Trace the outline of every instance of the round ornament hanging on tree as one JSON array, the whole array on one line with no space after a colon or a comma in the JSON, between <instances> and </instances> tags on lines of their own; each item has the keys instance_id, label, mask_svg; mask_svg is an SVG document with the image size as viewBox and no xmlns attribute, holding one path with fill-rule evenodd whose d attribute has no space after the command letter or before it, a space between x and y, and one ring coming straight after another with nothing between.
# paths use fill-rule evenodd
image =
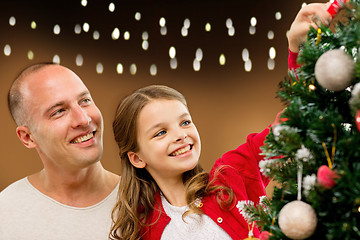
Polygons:
<instances>
[{"instance_id":1,"label":"round ornament hanging on tree","mask_svg":"<svg viewBox=\"0 0 360 240\"><path fill-rule=\"evenodd\" d=\"M315 76L318 82L322 87L332 91L341 91L350 86L354 75L355 64L353 59L343 50L339 49L335 49L326 52L321 55L317 61L315 65Z\"/></svg>"},{"instance_id":2,"label":"round ornament hanging on tree","mask_svg":"<svg viewBox=\"0 0 360 240\"><path fill-rule=\"evenodd\" d=\"M358 109L356 113L355 120L357 127L357 128L360 133L360 109Z\"/></svg>"},{"instance_id":3,"label":"round ornament hanging on tree","mask_svg":"<svg viewBox=\"0 0 360 240\"><path fill-rule=\"evenodd\" d=\"M278 220L280 229L288 238L295 239L305 239L311 236L314 232L316 228L317 224L317 217L315 212L313 208L308 204L302 201L298 200L286 204L281 210L279 214L279 218Z\"/></svg>"},{"instance_id":4,"label":"round ornament hanging on tree","mask_svg":"<svg viewBox=\"0 0 360 240\"><path fill-rule=\"evenodd\" d=\"M322 165L318 170L317 175L317 180L318 184L327 189L331 189L336 184L335 180L340 177L338 175L326 165Z\"/></svg>"}]
</instances>

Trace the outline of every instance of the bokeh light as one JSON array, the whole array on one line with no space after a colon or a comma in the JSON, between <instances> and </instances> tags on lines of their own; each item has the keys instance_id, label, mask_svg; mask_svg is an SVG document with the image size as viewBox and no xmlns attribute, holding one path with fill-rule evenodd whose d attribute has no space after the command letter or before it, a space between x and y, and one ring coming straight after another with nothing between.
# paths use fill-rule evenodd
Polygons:
<instances>
[{"instance_id":1,"label":"bokeh light","mask_svg":"<svg viewBox=\"0 0 360 240\"><path fill-rule=\"evenodd\" d=\"M102 74L104 70L103 64L99 62L100 63L97 63L96 67L96 71L98 74Z\"/></svg>"}]
</instances>

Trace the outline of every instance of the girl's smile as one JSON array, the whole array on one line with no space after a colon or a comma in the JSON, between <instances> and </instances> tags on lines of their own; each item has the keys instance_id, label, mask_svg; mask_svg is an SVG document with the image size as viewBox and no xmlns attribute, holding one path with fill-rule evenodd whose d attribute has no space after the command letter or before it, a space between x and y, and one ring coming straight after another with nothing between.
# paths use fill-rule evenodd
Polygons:
<instances>
[{"instance_id":1,"label":"girl's smile","mask_svg":"<svg viewBox=\"0 0 360 240\"><path fill-rule=\"evenodd\" d=\"M178 156L182 155L181 156L187 153L192 150L192 146L194 145L190 144L184 147L182 147L177 150L176 150L169 155L171 156Z\"/></svg>"},{"instance_id":2,"label":"girl's smile","mask_svg":"<svg viewBox=\"0 0 360 240\"><path fill-rule=\"evenodd\" d=\"M192 121L190 114L187 108L184 104L177 100L157 99L150 102L143 108L139 114L137 121L137 137L139 150L136 154L139 163L136 167L145 167L154 178L157 181L165 180L171 178L181 179L183 173L192 169L197 165L200 153L201 144L198 132Z\"/></svg>"}]
</instances>

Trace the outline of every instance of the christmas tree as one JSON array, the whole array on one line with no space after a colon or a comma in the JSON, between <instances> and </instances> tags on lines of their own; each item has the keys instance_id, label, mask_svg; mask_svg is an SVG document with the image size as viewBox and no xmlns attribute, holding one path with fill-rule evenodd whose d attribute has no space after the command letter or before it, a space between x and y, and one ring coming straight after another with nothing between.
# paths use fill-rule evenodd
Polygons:
<instances>
[{"instance_id":1,"label":"christmas tree","mask_svg":"<svg viewBox=\"0 0 360 240\"><path fill-rule=\"evenodd\" d=\"M273 125L262 149L266 160L260 162L259 166L263 174L279 182L280 186L275 188L272 199L263 198L258 205L246 202L241 211L251 227L253 221L264 231L263 239L360 239L360 82L360 0L351 0L344 4L340 1L336 2L342 8L328 28L321 24L318 30L310 29L307 40L301 48L298 59L301 67L294 72L290 72L288 77L280 84L278 95L286 106L281 115L280 124Z\"/></svg>"}]
</instances>

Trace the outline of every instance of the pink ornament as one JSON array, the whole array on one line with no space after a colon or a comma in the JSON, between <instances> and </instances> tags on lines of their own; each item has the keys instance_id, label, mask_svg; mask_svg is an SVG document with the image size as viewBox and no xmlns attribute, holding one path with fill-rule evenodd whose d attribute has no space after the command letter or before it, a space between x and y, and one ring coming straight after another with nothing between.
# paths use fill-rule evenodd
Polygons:
<instances>
[{"instance_id":1,"label":"pink ornament","mask_svg":"<svg viewBox=\"0 0 360 240\"><path fill-rule=\"evenodd\" d=\"M259 239L262 240L268 240L270 235L271 234L267 231L263 231L260 235Z\"/></svg>"},{"instance_id":2,"label":"pink ornament","mask_svg":"<svg viewBox=\"0 0 360 240\"><path fill-rule=\"evenodd\" d=\"M359 109L356 114L355 119L356 124L359 132L360 132L360 109Z\"/></svg>"},{"instance_id":3,"label":"pink ornament","mask_svg":"<svg viewBox=\"0 0 360 240\"><path fill-rule=\"evenodd\" d=\"M331 188L336 184L334 180L340 177L338 175L326 165L322 165L318 170L317 175L317 183L325 188L329 189Z\"/></svg>"}]
</instances>

